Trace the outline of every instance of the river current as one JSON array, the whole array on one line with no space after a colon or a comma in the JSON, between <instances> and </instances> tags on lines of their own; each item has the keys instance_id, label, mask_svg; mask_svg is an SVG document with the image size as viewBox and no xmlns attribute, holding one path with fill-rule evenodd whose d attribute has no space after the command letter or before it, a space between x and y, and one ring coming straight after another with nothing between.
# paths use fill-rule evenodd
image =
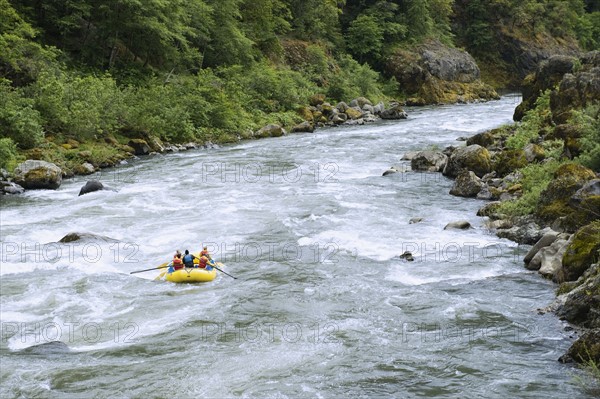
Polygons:
<instances>
[{"instance_id":1,"label":"river current","mask_svg":"<svg viewBox=\"0 0 600 399\"><path fill-rule=\"evenodd\" d=\"M409 119L359 126L345 126L219 147L145 157L92 175L116 190L77 196L88 176L66 180L57 191L28 191L22 196L2 197L1 218L0 318L2 338L0 344L0 397L104 398L175 397L405 397L568 398L584 396L576 380L576 369L556 362L574 339L555 315L536 311L554 301L554 285L522 267L525 249L486 230L485 219L475 215L483 201L449 196L452 181L436 173L410 173L410 163L399 159L406 152L465 144L456 140L509 122L520 97L506 95L497 102L407 109ZM235 279L220 273L212 283L188 285L153 280L160 271L129 272L155 267L169 260L176 249L198 252L205 244ZM89 232L119 241L85 241L56 244L68 232ZM465 219L474 226L469 230L443 230L448 222ZM391 165L407 168L408 172L381 177ZM413 263L398 257L405 251L413 252ZM425 218L421 223L408 224L413 217ZM64 344L38 345L57 340Z\"/></svg>"}]
</instances>

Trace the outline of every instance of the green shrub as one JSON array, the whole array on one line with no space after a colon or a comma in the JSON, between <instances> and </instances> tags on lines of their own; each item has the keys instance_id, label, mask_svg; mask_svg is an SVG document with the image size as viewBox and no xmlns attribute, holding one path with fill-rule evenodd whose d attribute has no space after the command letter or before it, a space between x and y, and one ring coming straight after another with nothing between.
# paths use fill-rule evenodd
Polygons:
<instances>
[{"instance_id":1,"label":"green shrub","mask_svg":"<svg viewBox=\"0 0 600 399\"><path fill-rule=\"evenodd\" d=\"M597 172L600 172L600 106L596 105L594 106L589 106L581 112L575 111L572 122L578 124L582 132L582 137L580 138L581 152L581 155L576 159L584 165Z\"/></svg>"},{"instance_id":2,"label":"green shrub","mask_svg":"<svg viewBox=\"0 0 600 399\"><path fill-rule=\"evenodd\" d=\"M562 164L554 159L544 163L538 163L530 164L520 170L522 177L519 182L522 184L523 194L520 198L512 201L504 201L499 207L499 213L504 213L510 216L519 216L532 214L538 206L541 192L546 189L553 177L554 172Z\"/></svg>"},{"instance_id":3,"label":"green shrub","mask_svg":"<svg viewBox=\"0 0 600 399\"><path fill-rule=\"evenodd\" d=\"M507 139L506 144L507 148L515 150L523 149L528 144L535 141L544 134L546 128L548 128L552 125L551 121L550 98L550 90L547 90L537 99L535 108L527 112L520 124L518 125L514 134Z\"/></svg>"},{"instance_id":4,"label":"green shrub","mask_svg":"<svg viewBox=\"0 0 600 399\"><path fill-rule=\"evenodd\" d=\"M11 138L0 138L0 168L4 168L10 171L14 168L17 154L17 150L16 146Z\"/></svg>"},{"instance_id":5,"label":"green shrub","mask_svg":"<svg viewBox=\"0 0 600 399\"><path fill-rule=\"evenodd\" d=\"M384 98L379 82L378 84L379 74L373 70L366 64L360 64L354 60L349 56L342 56L339 61L339 70L330 78L329 85L327 89L327 96L340 101L349 101L357 97L362 96L366 97L375 102Z\"/></svg>"},{"instance_id":6,"label":"green shrub","mask_svg":"<svg viewBox=\"0 0 600 399\"><path fill-rule=\"evenodd\" d=\"M40 114L33 107L33 101L24 97L21 91L11 88L6 81L0 81L0 137L10 138L19 147L23 149L30 149L41 143L44 137Z\"/></svg>"}]
</instances>

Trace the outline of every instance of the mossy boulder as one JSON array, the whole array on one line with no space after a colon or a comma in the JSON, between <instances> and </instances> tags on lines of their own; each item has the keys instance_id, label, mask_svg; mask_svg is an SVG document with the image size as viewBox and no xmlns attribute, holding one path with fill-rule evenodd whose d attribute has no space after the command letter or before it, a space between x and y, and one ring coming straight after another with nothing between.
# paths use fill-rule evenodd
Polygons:
<instances>
[{"instance_id":1,"label":"mossy boulder","mask_svg":"<svg viewBox=\"0 0 600 399\"><path fill-rule=\"evenodd\" d=\"M560 281L573 281L580 277L592 264L598 261L598 252L600 249L600 220L596 220L578 230L573 237L562 259L562 272L560 276Z\"/></svg>"},{"instance_id":2,"label":"mossy boulder","mask_svg":"<svg viewBox=\"0 0 600 399\"><path fill-rule=\"evenodd\" d=\"M431 151L428 150L424 151L417 152L411 160L411 169L416 171L439 172L443 170L446 164L448 157L443 153L439 151Z\"/></svg>"},{"instance_id":3,"label":"mossy boulder","mask_svg":"<svg viewBox=\"0 0 600 399\"><path fill-rule=\"evenodd\" d=\"M369 105L371 106L373 105L371 101L365 97L359 97L357 98L352 100L349 105L351 106L349 107L358 107L362 109L365 105Z\"/></svg>"},{"instance_id":4,"label":"mossy boulder","mask_svg":"<svg viewBox=\"0 0 600 399\"><path fill-rule=\"evenodd\" d=\"M562 79L565 74L572 71L576 61L575 57L563 55L555 55L540 63L536 71L525 79L523 83L523 102L516 107L513 119L517 121L521 120L527 111L533 108L537 99L545 90L554 88Z\"/></svg>"},{"instance_id":5,"label":"mossy boulder","mask_svg":"<svg viewBox=\"0 0 600 399\"><path fill-rule=\"evenodd\" d=\"M145 140L141 139L133 139L128 142L128 146L132 147L134 150L135 155L145 155L149 154L151 150L152 150L150 146Z\"/></svg>"},{"instance_id":6,"label":"mossy boulder","mask_svg":"<svg viewBox=\"0 0 600 399\"><path fill-rule=\"evenodd\" d=\"M557 315L562 319L575 324L588 328L600 328L600 264L594 264L576 281L563 282L559 289L559 294L564 293L566 296L557 310Z\"/></svg>"},{"instance_id":7,"label":"mossy boulder","mask_svg":"<svg viewBox=\"0 0 600 399\"><path fill-rule=\"evenodd\" d=\"M463 169L458 174L454 183L454 184L449 193L454 196L469 197L475 197L483 189L484 185L474 172Z\"/></svg>"},{"instance_id":8,"label":"mossy boulder","mask_svg":"<svg viewBox=\"0 0 600 399\"><path fill-rule=\"evenodd\" d=\"M530 143L525 146L523 151L527 162L531 163L536 162L540 162L544 160L546 155L544 149L540 146L536 144Z\"/></svg>"},{"instance_id":9,"label":"mossy boulder","mask_svg":"<svg viewBox=\"0 0 600 399\"><path fill-rule=\"evenodd\" d=\"M491 145L495 142L495 138L493 133L491 131L487 131L485 132L479 133L467 139L466 144L468 146L476 144L481 146L483 147L487 147Z\"/></svg>"},{"instance_id":10,"label":"mossy boulder","mask_svg":"<svg viewBox=\"0 0 600 399\"><path fill-rule=\"evenodd\" d=\"M489 151L479 145L472 145L460 148L453 152L448 161L443 171L443 175L455 178L462 168L474 172L479 178L492 171L492 161Z\"/></svg>"},{"instance_id":11,"label":"mossy boulder","mask_svg":"<svg viewBox=\"0 0 600 399\"><path fill-rule=\"evenodd\" d=\"M26 189L57 189L60 187L62 180L62 171L58 166L53 163L37 160L28 160L18 165L14 172L14 182Z\"/></svg>"},{"instance_id":12,"label":"mossy boulder","mask_svg":"<svg viewBox=\"0 0 600 399\"><path fill-rule=\"evenodd\" d=\"M349 107L345 112L349 119L358 119L362 117L363 116L363 112L360 110L354 107Z\"/></svg>"},{"instance_id":13,"label":"mossy boulder","mask_svg":"<svg viewBox=\"0 0 600 399\"><path fill-rule=\"evenodd\" d=\"M323 104L325 100L325 95L320 93L312 95L309 99L309 104L313 106L317 106Z\"/></svg>"},{"instance_id":14,"label":"mossy boulder","mask_svg":"<svg viewBox=\"0 0 600 399\"><path fill-rule=\"evenodd\" d=\"M328 103L324 103L317 107L319 108L323 115L328 116L332 115L334 107L330 104Z\"/></svg>"},{"instance_id":15,"label":"mossy boulder","mask_svg":"<svg viewBox=\"0 0 600 399\"><path fill-rule=\"evenodd\" d=\"M276 124L269 124L260 129L255 133L255 137L259 138L274 137L280 137L286 134L285 130L280 125Z\"/></svg>"},{"instance_id":16,"label":"mossy boulder","mask_svg":"<svg viewBox=\"0 0 600 399\"><path fill-rule=\"evenodd\" d=\"M313 119L313 113L309 107L304 107L306 106L302 107L299 107L297 110L297 114L305 120L310 121L314 120Z\"/></svg>"},{"instance_id":17,"label":"mossy boulder","mask_svg":"<svg viewBox=\"0 0 600 399\"><path fill-rule=\"evenodd\" d=\"M572 345L569 349L566 355L565 355L558 360L565 363L574 361L578 363L588 364L590 361L597 365L600 365L600 329L595 329L593 330L587 331L576 341Z\"/></svg>"},{"instance_id":18,"label":"mossy boulder","mask_svg":"<svg viewBox=\"0 0 600 399\"><path fill-rule=\"evenodd\" d=\"M568 163L559 167L554 174L554 178L548 185L546 189L542 191L536 214L544 222L551 223L557 218L569 215L575 211L568 203L571 197L589 181L596 177L595 173L591 170L577 163Z\"/></svg>"},{"instance_id":19,"label":"mossy boulder","mask_svg":"<svg viewBox=\"0 0 600 399\"><path fill-rule=\"evenodd\" d=\"M499 212L501 204L503 204L499 201L494 201L488 203L480 208L477 212L477 216L484 217L491 217Z\"/></svg>"},{"instance_id":20,"label":"mossy boulder","mask_svg":"<svg viewBox=\"0 0 600 399\"><path fill-rule=\"evenodd\" d=\"M504 150L496 154L494 158L494 169L497 173L498 176L503 177L521 168L525 167L528 163L526 155L524 150Z\"/></svg>"}]
</instances>

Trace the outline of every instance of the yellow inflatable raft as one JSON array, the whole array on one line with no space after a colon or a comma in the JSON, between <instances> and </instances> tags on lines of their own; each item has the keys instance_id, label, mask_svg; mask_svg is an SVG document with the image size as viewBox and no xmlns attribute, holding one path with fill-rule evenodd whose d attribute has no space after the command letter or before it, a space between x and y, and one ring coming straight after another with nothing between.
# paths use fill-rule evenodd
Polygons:
<instances>
[{"instance_id":1,"label":"yellow inflatable raft","mask_svg":"<svg viewBox=\"0 0 600 399\"><path fill-rule=\"evenodd\" d=\"M208 282L213 281L216 277L216 269L209 270L198 268L183 268L170 273L166 272L165 279L168 281L176 283L187 283Z\"/></svg>"}]
</instances>

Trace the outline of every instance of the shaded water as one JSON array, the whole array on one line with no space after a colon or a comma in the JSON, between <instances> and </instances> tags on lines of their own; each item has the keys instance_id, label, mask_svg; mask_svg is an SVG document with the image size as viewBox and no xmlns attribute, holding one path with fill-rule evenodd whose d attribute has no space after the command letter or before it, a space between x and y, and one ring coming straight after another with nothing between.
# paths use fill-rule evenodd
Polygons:
<instances>
[{"instance_id":1,"label":"shaded water","mask_svg":"<svg viewBox=\"0 0 600 399\"><path fill-rule=\"evenodd\" d=\"M535 311L554 300L553 285L522 267L523 249L488 232L475 214L482 201L448 196L452 182L439 174L410 172L381 178L382 172L399 161L405 151L460 144L455 139L509 122L519 97L509 96L490 103L409 109L409 119L364 126L338 128L238 144L215 149L148 157L95 176L119 191L104 191L76 197L86 178L65 181L58 191L31 191L20 197L3 198L1 213L2 257L0 288L1 354L0 397L263 397L397 396L406 397L570 397L583 395L573 380L572 369L555 361L572 342L558 319ZM153 281L156 271L130 275L131 271L150 268L170 259L175 249L198 251L204 242L237 280L221 274L212 284L184 285ZM69 245L52 244L71 231L85 231L121 240L117 243L85 242ZM467 218L475 228L467 231L442 230L448 222ZM70 348L38 348L31 346L58 339ZM410 250L417 260L408 263L397 256ZM408 224L411 217L425 217L422 223Z\"/></svg>"}]
</instances>

